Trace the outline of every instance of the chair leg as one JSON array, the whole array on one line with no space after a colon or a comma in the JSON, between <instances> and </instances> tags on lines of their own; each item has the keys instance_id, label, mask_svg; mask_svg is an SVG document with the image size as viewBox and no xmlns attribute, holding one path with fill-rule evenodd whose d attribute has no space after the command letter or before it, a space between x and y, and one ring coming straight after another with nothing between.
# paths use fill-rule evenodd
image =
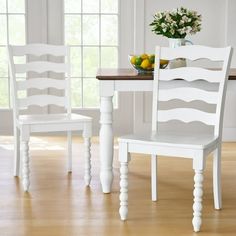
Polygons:
<instances>
[{"instance_id":1,"label":"chair leg","mask_svg":"<svg viewBox=\"0 0 236 236\"><path fill-rule=\"evenodd\" d=\"M151 185L152 197L152 201L157 201L157 157L156 155L152 155L151 158Z\"/></svg>"},{"instance_id":2,"label":"chair leg","mask_svg":"<svg viewBox=\"0 0 236 236\"><path fill-rule=\"evenodd\" d=\"M68 167L68 172L72 172L72 135L71 131L68 131L67 134L67 150L68 164L67 163Z\"/></svg>"},{"instance_id":3,"label":"chair leg","mask_svg":"<svg viewBox=\"0 0 236 236\"><path fill-rule=\"evenodd\" d=\"M215 209L221 209L222 207L221 190L221 148L220 146L214 151L213 164L213 185L214 201L214 205Z\"/></svg>"},{"instance_id":4,"label":"chair leg","mask_svg":"<svg viewBox=\"0 0 236 236\"><path fill-rule=\"evenodd\" d=\"M84 178L86 186L89 186L91 181L91 152L90 147L91 149L91 143L90 138L84 137L85 153L85 173Z\"/></svg>"},{"instance_id":5,"label":"chair leg","mask_svg":"<svg viewBox=\"0 0 236 236\"><path fill-rule=\"evenodd\" d=\"M196 170L195 168L194 185L194 189L193 193L194 197L193 212L193 218L192 222L195 233L196 232L200 231L201 224L202 222L201 217L202 213L202 205L203 187L203 170Z\"/></svg>"},{"instance_id":6,"label":"chair leg","mask_svg":"<svg viewBox=\"0 0 236 236\"><path fill-rule=\"evenodd\" d=\"M22 157L22 180L24 191L28 192L30 184L30 180L29 175L30 175L29 160L29 142L27 141L21 141Z\"/></svg>"},{"instance_id":7,"label":"chair leg","mask_svg":"<svg viewBox=\"0 0 236 236\"><path fill-rule=\"evenodd\" d=\"M120 206L119 212L120 214L121 220L126 220L128 215L128 162L121 162L120 171Z\"/></svg>"},{"instance_id":8,"label":"chair leg","mask_svg":"<svg viewBox=\"0 0 236 236\"><path fill-rule=\"evenodd\" d=\"M19 176L20 172L20 132L18 128L16 127L14 127L14 176Z\"/></svg>"}]
</instances>

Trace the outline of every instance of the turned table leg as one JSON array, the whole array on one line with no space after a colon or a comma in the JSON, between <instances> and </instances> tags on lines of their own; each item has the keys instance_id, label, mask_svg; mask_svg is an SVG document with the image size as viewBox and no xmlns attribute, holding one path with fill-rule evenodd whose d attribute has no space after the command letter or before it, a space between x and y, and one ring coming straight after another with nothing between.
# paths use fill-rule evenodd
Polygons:
<instances>
[{"instance_id":1,"label":"turned table leg","mask_svg":"<svg viewBox=\"0 0 236 236\"><path fill-rule=\"evenodd\" d=\"M100 178L102 186L102 189L104 193L110 193L113 179L112 162L113 164L113 137L112 120L113 114L112 116L113 109L112 96L108 96L106 97L101 97L100 112L100 136L100 160L101 164L100 171Z\"/></svg>"}]
</instances>

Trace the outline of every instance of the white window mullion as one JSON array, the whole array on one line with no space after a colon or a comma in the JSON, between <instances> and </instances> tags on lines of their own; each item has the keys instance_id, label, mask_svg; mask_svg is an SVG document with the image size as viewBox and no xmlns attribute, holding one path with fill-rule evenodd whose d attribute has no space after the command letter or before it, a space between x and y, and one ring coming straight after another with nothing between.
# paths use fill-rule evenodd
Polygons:
<instances>
[{"instance_id":1,"label":"white window mullion","mask_svg":"<svg viewBox=\"0 0 236 236\"><path fill-rule=\"evenodd\" d=\"M83 69L84 65L83 60L84 47L83 42L83 0L81 0L81 105L83 109L84 105L84 94L83 96L84 92L83 93L84 88L83 90L84 84L84 79L83 81L84 76L82 75L84 75L84 71Z\"/></svg>"},{"instance_id":2,"label":"white window mullion","mask_svg":"<svg viewBox=\"0 0 236 236\"><path fill-rule=\"evenodd\" d=\"M99 68L101 68L101 0L99 0Z\"/></svg>"},{"instance_id":3,"label":"white window mullion","mask_svg":"<svg viewBox=\"0 0 236 236\"><path fill-rule=\"evenodd\" d=\"M6 21L7 37L7 44L9 44L9 21L8 6L8 0L6 0ZM7 77L8 83L8 106L9 108L11 107L11 103L10 88L10 81L9 68L8 71L8 79Z\"/></svg>"}]
</instances>

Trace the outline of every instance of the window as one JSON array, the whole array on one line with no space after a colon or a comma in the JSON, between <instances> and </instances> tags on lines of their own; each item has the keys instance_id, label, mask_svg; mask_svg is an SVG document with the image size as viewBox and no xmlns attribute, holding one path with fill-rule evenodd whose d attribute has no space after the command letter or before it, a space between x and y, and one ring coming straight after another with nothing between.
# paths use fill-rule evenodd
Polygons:
<instances>
[{"instance_id":1,"label":"window","mask_svg":"<svg viewBox=\"0 0 236 236\"><path fill-rule=\"evenodd\" d=\"M7 55L6 46L8 44L13 44L17 45L21 44L25 44L25 0L0 0L0 108L9 108L10 106L9 78L8 67Z\"/></svg>"},{"instance_id":2,"label":"window","mask_svg":"<svg viewBox=\"0 0 236 236\"><path fill-rule=\"evenodd\" d=\"M71 62L72 66L71 71L72 101L72 107L81 108L99 107L99 92L97 79L95 79L97 68L101 67L108 68L117 67L118 63L118 49L119 45L118 34L118 21L119 23L118 4L119 0L64 0L65 41L66 44L71 46Z\"/></svg>"}]
</instances>

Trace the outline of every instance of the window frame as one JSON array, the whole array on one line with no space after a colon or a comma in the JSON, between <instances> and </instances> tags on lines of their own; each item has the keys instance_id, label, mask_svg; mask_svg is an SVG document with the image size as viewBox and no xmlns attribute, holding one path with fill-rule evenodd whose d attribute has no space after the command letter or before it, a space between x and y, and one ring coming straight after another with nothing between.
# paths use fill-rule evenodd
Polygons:
<instances>
[{"instance_id":1,"label":"window frame","mask_svg":"<svg viewBox=\"0 0 236 236\"><path fill-rule=\"evenodd\" d=\"M81 71L80 76L72 76L71 74L71 80L75 79L79 79L81 83L81 92L80 90L81 96L81 106L73 106L72 109L75 110L96 110L100 109L99 104L96 106L90 107L86 107L84 104L84 90L83 86L84 84L84 80L89 79L94 79L95 75L94 77L90 76L84 76L83 71L83 49L86 48L94 48L92 47L98 48L99 57L98 62L98 68L101 68L102 56L102 48L116 48L117 52L117 67L119 67L120 63L120 41L121 35L120 37L121 21L120 16L121 4L120 0L117 0L117 8L118 8L116 13L105 13L101 12L101 0L99 0L99 11L95 13L96 12L86 13L88 12L83 13L83 1L85 1L86 0L81 0L80 4L81 12L79 13L69 13L65 12L65 0L63 0L63 18L64 22L63 27L63 39L64 45L66 41L65 26L65 16L81 16L81 20L80 24L81 30L81 40L80 44L69 44L67 45L73 48L79 47L81 50L80 56L81 66ZM98 44L91 45L87 44L83 44L83 15L88 16L93 15L98 16L99 20L99 35ZM102 44L101 39L101 20L102 16L117 16L117 45L110 45ZM119 105L119 99L118 94L115 94L113 98L114 108L114 109L118 109ZM71 101L71 105L72 103L74 101Z\"/></svg>"}]
</instances>

